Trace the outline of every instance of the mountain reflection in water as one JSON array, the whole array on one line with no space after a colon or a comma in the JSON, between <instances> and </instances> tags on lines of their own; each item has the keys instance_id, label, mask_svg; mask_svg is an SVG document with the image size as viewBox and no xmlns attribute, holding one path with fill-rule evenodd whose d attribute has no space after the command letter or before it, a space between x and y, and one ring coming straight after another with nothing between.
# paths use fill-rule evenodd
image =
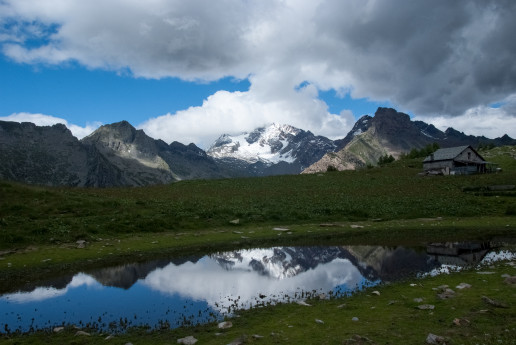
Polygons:
<instances>
[{"instance_id":1,"label":"mountain reflection in water","mask_svg":"<svg viewBox=\"0 0 516 345\"><path fill-rule=\"evenodd\" d=\"M341 295L381 281L391 281L422 272L429 272L441 267L440 259L466 255L470 264L473 257L478 263L490 249L488 243L472 247L462 243L460 251L453 252L453 245L435 244L419 251L402 247L345 246L325 247L284 247L244 250L213 254L208 256L171 261L167 260L130 264L66 277L21 291L0 295L0 332L17 330L26 331L64 324L86 325L112 331L121 330L129 326L148 325L152 327L173 327L216 320L238 309L285 301L301 300L309 294L328 293L334 295Z\"/></svg>"}]
</instances>

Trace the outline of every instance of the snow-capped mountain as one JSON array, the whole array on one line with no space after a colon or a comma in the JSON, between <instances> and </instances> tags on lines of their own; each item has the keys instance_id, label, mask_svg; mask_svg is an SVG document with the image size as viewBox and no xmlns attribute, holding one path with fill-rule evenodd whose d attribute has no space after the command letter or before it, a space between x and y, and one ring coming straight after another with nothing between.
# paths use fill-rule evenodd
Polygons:
<instances>
[{"instance_id":1,"label":"snow-capped mountain","mask_svg":"<svg viewBox=\"0 0 516 345\"><path fill-rule=\"evenodd\" d=\"M316 136L311 132L302 130L289 125L281 125L273 123L269 126L258 128L251 132L233 136L225 134L218 138L206 153L223 165L234 167L236 174L257 175L270 175L292 173L298 173L321 158L326 153L335 150L336 146L334 142L326 137Z\"/></svg>"}]
</instances>

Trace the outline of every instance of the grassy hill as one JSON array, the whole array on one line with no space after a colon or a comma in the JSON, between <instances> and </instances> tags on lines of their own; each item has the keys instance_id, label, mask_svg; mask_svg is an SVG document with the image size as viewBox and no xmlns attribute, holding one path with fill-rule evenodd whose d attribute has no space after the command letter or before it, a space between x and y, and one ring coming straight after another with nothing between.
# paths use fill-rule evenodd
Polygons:
<instances>
[{"instance_id":1,"label":"grassy hill","mask_svg":"<svg viewBox=\"0 0 516 345\"><path fill-rule=\"evenodd\" d=\"M480 153L488 160L499 164L503 171L497 174L468 176L418 177L422 163L418 160L397 161L381 168L307 175L211 180L196 180L146 187L96 189L92 188L54 188L23 185L5 181L0 183L0 247L7 248L39 243L72 242L76 240L128 234L164 232L168 233L212 229L228 226L230 221L238 219L238 227L280 224L301 224L327 222L409 219L436 217L458 217L511 216L515 214L516 200L514 191L485 192L488 186L516 184L516 147L503 147Z\"/></svg>"}]
</instances>

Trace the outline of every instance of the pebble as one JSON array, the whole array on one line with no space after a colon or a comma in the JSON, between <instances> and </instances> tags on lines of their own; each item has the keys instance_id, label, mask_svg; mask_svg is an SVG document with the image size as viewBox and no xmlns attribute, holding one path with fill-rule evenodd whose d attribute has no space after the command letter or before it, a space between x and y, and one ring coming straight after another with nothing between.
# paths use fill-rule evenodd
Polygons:
<instances>
[{"instance_id":1,"label":"pebble","mask_svg":"<svg viewBox=\"0 0 516 345\"><path fill-rule=\"evenodd\" d=\"M455 287L458 289L462 289L471 288L471 285L467 283L461 283Z\"/></svg>"},{"instance_id":2,"label":"pebble","mask_svg":"<svg viewBox=\"0 0 516 345\"><path fill-rule=\"evenodd\" d=\"M53 332L56 333L62 332L64 329L64 327L55 327L54 329L53 327Z\"/></svg>"},{"instance_id":3,"label":"pebble","mask_svg":"<svg viewBox=\"0 0 516 345\"><path fill-rule=\"evenodd\" d=\"M177 342L178 344L191 345L195 344L198 340L192 336L186 336L188 337L181 338L177 340Z\"/></svg>"},{"instance_id":4,"label":"pebble","mask_svg":"<svg viewBox=\"0 0 516 345\"><path fill-rule=\"evenodd\" d=\"M423 302L423 298L414 298L413 300L414 302L419 303Z\"/></svg>"},{"instance_id":5,"label":"pebble","mask_svg":"<svg viewBox=\"0 0 516 345\"><path fill-rule=\"evenodd\" d=\"M444 337L429 333L426 339L426 343L429 344L433 345L438 344L446 344L445 339Z\"/></svg>"},{"instance_id":6,"label":"pebble","mask_svg":"<svg viewBox=\"0 0 516 345\"><path fill-rule=\"evenodd\" d=\"M452 290L448 288L445 289L437 296L441 299L447 299L455 297L455 292Z\"/></svg>"},{"instance_id":7,"label":"pebble","mask_svg":"<svg viewBox=\"0 0 516 345\"><path fill-rule=\"evenodd\" d=\"M298 301L297 304L303 306L312 306L304 301Z\"/></svg>"},{"instance_id":8,"label":"pebble","mask_svg":"<svg viewBox=\"0 0 516 345\"><path fill-rule=\"evenodd\" d=\"M374 290L371 294L378 296L382 295L380 293L380 292L375 290L375 292Z\"/></svg>"},{"instance_id":9,"label":"pebble","mask_svg":"<svg viewBox=\"0 0 516 345\"><path fill-rule=\"evenodd\" d=\"M320 324L324 324L324 321L323 321L319 319L315 319L315 322Z\"/></svg>"},{"instance_id":10,"label":"pebble","mask_svg":"<svg viewBox=\"0 0 516 345\"><path fill-rule=\"evenodd\" d=\"M82 331L77 331L75 335L76 336L90 336L90 334L86 332Z\"/></svg>"},{"instance_id":11,"label":"pebble","mask_svg":"<svg viewBox=\"0 0 516 345\"><path fill-rule=\"evenodd\" d=\"M352 321L357 322L359 321L359 318L358 317L354 317L353 316Z\"/></svg>"},{"instance_id":12,"label":"pebble","mask_svg":"<svg viewBox=\"0 0 516 345\"><path fill-rule=\"evenodd\" d=\"M417 308L421 310L431 310L435 309L435 306L433 305L428 304L424 304L422 305L418 305Z\"/></svg>"},{"instance_id":13,"label":"pebble","mask_svg":"<svg viewBox=\"0 0 516 345\"><path fill-rule=\"evenodd\" d=\"M510 276L505 278L504 283L508 284L509 285L516 286L516 276Z\"/></svg>"},{"instance_id":14,"label":"pebble","mask_svg":"<svg viewBox=\"0 0 516 345\"><path fill-rule=\"evenodd\" d=\"M218 324L218 328L221 329L227 329L232 327L233 326L231 321L224 321L226 322L222 322Z\"/></svg>"}]
</instances>

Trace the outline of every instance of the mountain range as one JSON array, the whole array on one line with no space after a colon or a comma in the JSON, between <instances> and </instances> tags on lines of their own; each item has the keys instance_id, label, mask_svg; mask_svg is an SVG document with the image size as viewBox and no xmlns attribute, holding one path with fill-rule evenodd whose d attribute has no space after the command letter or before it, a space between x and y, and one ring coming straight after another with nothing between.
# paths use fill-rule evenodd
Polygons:
<instances>
[{"instance_id":1,"label":"mountain range","mask_svg":"<svg viewBox=\"0 0 516 345\"><path fill-rule=\"evenodd\" d=\"M338 170L355 169L371 164L375 165L379 158L387 154L397 158L404 152L436 142L443 148L464 145L478 146L479 144L516 145L516 141L506 135L495 139L467 135L452 128L442 132L432 125L419 121L412 121L409 116L390 108L379 108L373 116L365 115L358 120L350 132L337 141L288 125L272 124L238 135L221 135L206 152L193 144L185 145L178 142L167 143L152 138L125 121L102 126L80 141L62 124L42 127L32 124L0 121L0 179L11 180L40 185L100 187L121 186L136 186L167 183L187 179L225 178L243 176L262 176L284 174L314 173L327 170L330 165Z\"/></svg>"}]
</instances>

